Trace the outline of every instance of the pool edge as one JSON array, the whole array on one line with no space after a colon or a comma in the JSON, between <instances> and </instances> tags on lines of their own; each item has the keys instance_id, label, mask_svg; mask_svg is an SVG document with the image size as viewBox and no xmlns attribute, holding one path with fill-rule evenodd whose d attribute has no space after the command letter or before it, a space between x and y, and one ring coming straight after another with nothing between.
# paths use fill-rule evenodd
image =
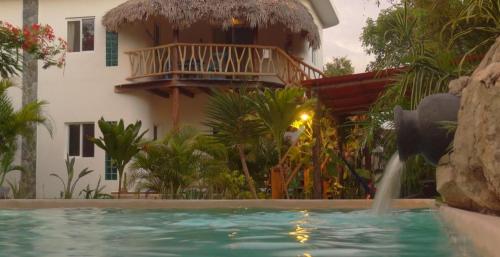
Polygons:
<instances>
[{"instance_id":1,"label":"pool edge","mask_svg":"<svg viewBox=\"0 0 500 257\"><path fill-rule=\"evenodd\" d=\"M138 209L217 209L240 208L282 209L327 209L346 210L369 209L372 205L372 200L134 200L130 199L116 200L59 200L37 199L35 200L0 200L0 209L38 209L61 208L115 208ZM430 199L398 199L393 202L393 207L397 209L432 209L436 208L436 204L434 200Z\"/></svg>"},{"instance_id":2,"label":"pool edge","mask_svg":"<svg viewBox=\"0 0 500 257\"><path fill-rule=\"evenodd\" d=\"M444 205L439 207L439 212L445 224L454 230L460 235L464 237L471 242L474 248L479 255L485 257L500 257L499 245L500 243L500 217L482 214L458 209Z\"/></svg>"}]
</instances>

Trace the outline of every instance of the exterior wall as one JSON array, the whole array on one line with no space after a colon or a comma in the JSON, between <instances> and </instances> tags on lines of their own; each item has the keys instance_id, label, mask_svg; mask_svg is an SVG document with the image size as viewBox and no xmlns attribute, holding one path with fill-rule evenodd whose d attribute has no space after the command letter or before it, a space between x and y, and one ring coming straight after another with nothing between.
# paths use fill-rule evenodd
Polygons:
<instances>
[{"instance_id":1,"label":"exterior wall","mask_svg":"<svg viewBox=\"0 0 500 257\"><path fill-rule=\"evenodd\" d=\"M306 45L304 51L304 61L308 63L321 69L324 66L323 53L322 47L314 51ZM308 9L312 15L317 26L318 26L320 34L321 40L323 40L323 29L324 27L320 19L311 4L311 1L316 1L314 0L301 0L301 1ZM315 55L314 57L313 59L313 55Z\"/></svg>"},{"instance_id":2,"label":"exterior wall","mask_svg":"<svg viewBox=\"0 0 500 257\"><path fill-rule=\"evenodd\" d=\"M17 26L22 26L23 21L22 12L22 1L18 0L1 0L0 15L0 20L6 22L10 23ZM21 107L22 103L22 82L21 77L16 77L12 78L15 88L9 89L8 94L12 101L13 105L16 111ZM15 181L19 182L20 178L19 172L13 172L8 175L6 179L13 182ZM21 142L19 139L19 145L18 150L16 154L15 162L16 166L21 164ZM3 186L8 186L6 182Z\"/></svg>"},{"instance_id":3,"label":"exterior wall","mask_svg":"<svg viewBox=\"0 0 500 257\"><path fill-rule=\"evenodd\" d=\"M56 0L39 0L39 22L53 26L56 35L66 38L67 32L67 18L95 16L95 50L90 52L67 53L66 60L67 64L64 69L51 68L46 70L39 67L38 98L49 102L46 111L53 123L53 137L49 135L48 131L42 128L38 128L37 193L37 198L58 198L61 185L50 173L57 173L65 179L66 175L64 160L67 154L68 136L67 123L95 123L95 137L101 137L97 122L102 116L107 120L118 120L123 118L127 124L141 119L144 129L149 129L148 137L153 138L153 127L158 126L158 137L162 137L171 128L171 99L167 99L148 93L139 91L128 94L116 94L113 86L127 83L126 78L129 74L130 66L125 51L154 45L146 32L146 28L152 29L154 24L129 26L119 33L119 67L106 67L105 56L105 29L101 24L101 19L106 11L126 1L127 0L92 0L78 1ZM75 167L77 172L87 167L95 171L92 174L82 179L75 191L76 196L88 183L93 188L101 176L107 192L117 191L117 181L104 181L104 173L105 153L96 146L94 158L77 158ZM207 95L201 93L192 98L181 95L180 115L182 124L189 124L204 129L201 124L204 116L204 106L208 99ZM286 38L283 27L275 26L259 30L258 44L284 47ZM206 29L205 25L200 24L180 33L180 42L201 42L207 43L213 41L213 31ZM1 18L15 24L22 24L22 0L2 0ZM294 37L293 54L312 64L311 50L303 39ZM166 26L161 29L161 43L172 42L171 31ZM19 107L21 100L21 91L16 89L9 92L14 98L15 105ZM312 9L308 1L302 0L308 8ZM318 57L317 66L321 66L322 62ZM321 29L319 19L315 16L317 23Z\"/></svg>"}]
</instances>

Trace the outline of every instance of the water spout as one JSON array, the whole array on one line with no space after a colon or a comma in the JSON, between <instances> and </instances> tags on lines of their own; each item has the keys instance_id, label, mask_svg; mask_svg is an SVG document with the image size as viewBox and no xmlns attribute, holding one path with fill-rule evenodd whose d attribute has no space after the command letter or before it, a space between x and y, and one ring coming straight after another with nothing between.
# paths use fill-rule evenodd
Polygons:
<instances>
[{"instance_id":1,"label":"water spout","mask_svg":"<svg viewBox=\"0 0 500 257\"><path fill-rule=\"evenodd\" d=\"M390 212L392 200L400 196L401 182L401 173L403 168L404 162L400 160L399 153L397 152L392 155L392 156L385 169L383 175L382 180L377 189L373 206L372 207L372 211L376 214L382 214Z\"/></svg>"}]
</instances>

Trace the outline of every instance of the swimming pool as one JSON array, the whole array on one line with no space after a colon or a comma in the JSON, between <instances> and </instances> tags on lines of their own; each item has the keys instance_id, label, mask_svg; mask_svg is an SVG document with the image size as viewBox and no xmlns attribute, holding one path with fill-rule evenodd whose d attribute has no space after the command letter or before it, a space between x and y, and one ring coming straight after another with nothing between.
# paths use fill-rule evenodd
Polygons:
<instances>
[{"instance_id":1,"label":"swimming pool","mask_svg":"<svg viewBox=\"0 0 500 257\"><path fill-rule=\"evenodd\" d=\"M224 257L229 256L249 257L278 256L290 257L347 256L379 257L398 256L426 256L441 257L456 256L436 212L432 210L398 211L383 217L375 216L367 211L340 212L336 211L286 211L245 209L223 210L191 210L187 211L159 210L89 209L40 209L38 210L0 210L0 257L83 256L101 257L142 256Z\"/></svg>"}]
</instances>

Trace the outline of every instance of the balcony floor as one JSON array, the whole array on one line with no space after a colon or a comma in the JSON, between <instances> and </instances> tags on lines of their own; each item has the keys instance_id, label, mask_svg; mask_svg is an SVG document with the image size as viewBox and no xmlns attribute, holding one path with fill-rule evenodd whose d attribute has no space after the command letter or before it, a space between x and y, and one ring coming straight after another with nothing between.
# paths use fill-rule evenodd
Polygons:
<instances>
[{"instance_id":1,"label":"balcony floor","mask_svg":"<svg viewBox=\"0 0 500 257\"><path fill-rule=\"evenodd\" d=\"M191 97L198 93L205 93L210 94L212 89L232 89L249 87L252 88L281 88L285 86L280 83L258 80L254 80L227 78L208 79L198 78L178 78L174 79L170 78L165 78L161 79L158 79L143 81L132 82L115 86L115 93L127 93L139 90L145 90L162 97L168 98L170 95L170 89L176 87L180 88L182 94Z\"/></svg>"}]
</instances>

